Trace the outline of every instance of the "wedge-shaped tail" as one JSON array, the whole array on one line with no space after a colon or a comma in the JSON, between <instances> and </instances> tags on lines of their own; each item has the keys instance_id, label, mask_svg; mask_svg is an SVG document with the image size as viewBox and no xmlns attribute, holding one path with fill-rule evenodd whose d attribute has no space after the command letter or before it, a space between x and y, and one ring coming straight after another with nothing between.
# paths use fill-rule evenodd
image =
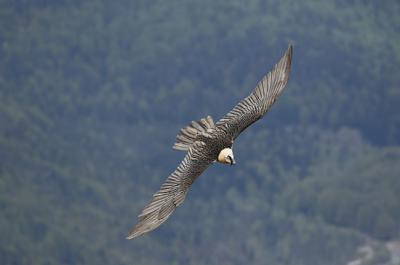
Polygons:
<instances>
[{"instance_id":1,"label":"wedge-shaped tail","mask_svg":"<svg viewBox=\"0 0 400 265\"><path fill-rule=\"evenodd\" d=\"M207 116L207 117L202 119L198 121L193 121L186 127L181 129L176 138L176 141L174 145L173 144L173 149L185 151L189 150L190 146L196 141L196 139L199 135L203 135L205 136L215 128L215 125L213 120L211 116Z\"/></svg>"}]
</instances>

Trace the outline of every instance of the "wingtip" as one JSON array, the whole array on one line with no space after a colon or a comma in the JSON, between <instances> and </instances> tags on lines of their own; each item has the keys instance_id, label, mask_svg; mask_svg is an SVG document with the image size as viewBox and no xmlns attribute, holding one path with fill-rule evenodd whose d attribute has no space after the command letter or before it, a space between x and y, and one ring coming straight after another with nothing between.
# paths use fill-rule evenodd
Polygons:
<instances>
[{"instance_id":1,"label":"wingtip","mask_svg":"<svg viewBox=\"0 0 400 265\"><path fill-rule=\"evenodd\" d=\"M125 239L130 240L135 238L143 234L145 232L138 230L138 226L136 224L128 233L126 237L125 238Z\"/></svg>"},{"instance_id":2,"label":"wingtip","mask_svg":"<svg viewBox=\"0 0 400 265\"><path fill-rule=\"evenodd\" d=\"M141 234L139 234L135 231L131 232L125 237L125 239L130 240L135 238L140 235Z\"/></svg>"},{"instance_id":3,"label":"wingtip","mask_svg":"<svg viewBox=\"0 0 400 265\"><path fill-rule=\"evenodd\" d=\"M293 46L294 45L290 44L289 43L288 48L283 57L282 60L286 61L286 71L288 71L289 72L291 67L292 61Z\"/></svg>"},{"instance_id":4,"label":"wingtip","mask_svg":"<svg viewBox=\"0 0 400 265\"><path fill-rule=\"evenodd\" d=\"M294 45L290 44L289 43L287 51L286 52L286 53L291 60L293 50L293 46Z\"/></svg>"},{"instance_id":5,"label":"wingtip","mask_svg":"<svg viewBox=\"0 0 400 265\"><path fill-rule=\"evenodd\" d=\"M135 237L133 232L131 230L126 237L125 238L125 239L130 240L134 238Z\"/></svg>"}]
</instances>

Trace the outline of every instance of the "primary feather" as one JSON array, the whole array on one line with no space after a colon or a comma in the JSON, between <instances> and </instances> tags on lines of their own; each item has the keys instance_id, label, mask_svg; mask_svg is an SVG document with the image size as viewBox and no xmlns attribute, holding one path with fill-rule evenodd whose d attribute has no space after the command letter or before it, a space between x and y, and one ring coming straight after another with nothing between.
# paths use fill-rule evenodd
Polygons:
<instances>
[{"instance_id":1,"label":"primary feather","mask_svg":"<svg viewBox=\"0 0 400 265\"><path fill-rule=\"evenodd\" d=\"M202 142L196 142L194 144L178 167L166 180L162 185L159 191L154 194L150 203L144 208L139 216L139 221L129 233L127 237L129 239L133 238L150 231L156 228L163 223L184 200L188 189L194 181L209 165L213 161L211 161L202 155L201 151L205 144Z\"/></svg>"},{"instance_id":2,"label":"primary feather","mask_svg":"<svg viewBox=\"0 0 400 265\"><path fill-rule=\"evenodd\" d=\"M221 127L225 126L234 140L243 130L244 130L253 123L262 118L274 103L285 87L288 81L291 67L292 50L292 46L289 47L285 54L269 73L263 77L251 94L238 103L232 110L217 122L216 126Z\"/></svg>"}]
</instances>

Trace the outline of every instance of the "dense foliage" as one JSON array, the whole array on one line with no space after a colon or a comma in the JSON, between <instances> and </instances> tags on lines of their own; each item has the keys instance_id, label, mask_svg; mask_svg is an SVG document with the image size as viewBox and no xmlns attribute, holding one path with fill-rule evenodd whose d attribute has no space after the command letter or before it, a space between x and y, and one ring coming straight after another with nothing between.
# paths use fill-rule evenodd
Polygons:
<instances>
[{"instance_id":1,"label":"dense foliage","mask_svg":"<svg viewBox=\"0 0 400 265\"><path fill-rule=\"evenodd\" d=\"M306 0L160 1L122 0L118 1L4 0L0 2L0 223L0 264L292 264L344 264L352 258L357 248L366 238L381 241L400 239L400 75L400 3L396 1L322 1ZM234 151L238 164L234 167L215 165L196 181L186 201L160 229L131 241L123 239L141 209L183 157L183 153L170 150L176 134L189 121L211 114L216 121L247 94L280 57L290 42L294 45L294 58L289 86L265 119L250 128L237 140Z\"/></svg>"}]
</instances>

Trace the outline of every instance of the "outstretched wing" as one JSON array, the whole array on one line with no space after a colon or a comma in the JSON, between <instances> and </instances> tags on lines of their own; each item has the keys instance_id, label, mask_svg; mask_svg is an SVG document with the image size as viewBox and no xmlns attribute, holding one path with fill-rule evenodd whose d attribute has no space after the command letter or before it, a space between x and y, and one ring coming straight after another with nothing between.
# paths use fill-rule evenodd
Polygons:
<instances>
[{"instance_id":1,"label":"outstretched wing","mask_svg":"<svg viewBox=\"0 0 400 265\"><path fill-rule=\"evenodd\" d=\"M292 55L292 46L289 45L288 49L280 60L268 74L264 76L250 95L241 101L227 114L223 118L217 122L216 126L223 129L234 139L244 130L253 123L262 118L269 109L272 106L287 84L290 72Z\"/></svg>"},{"instance_id":2,"label":"outstretched wing","mask_svg":"<svg viewBox=\"0 0 400 265\"><path fill-rule=\"evenodd\" d=\"M139 217L138 222L128 234L127 239L132 239L138 236L155 229L168 219L175 209L177 207L184 201L188 189L195 180L210 164L212 160L208 159L201 153L206 143L198 141L192 145L184 159L177 168L166 180L162 185L159 191L154 194L152 200L143 210Z\"/></svg>"}]
</instances>

